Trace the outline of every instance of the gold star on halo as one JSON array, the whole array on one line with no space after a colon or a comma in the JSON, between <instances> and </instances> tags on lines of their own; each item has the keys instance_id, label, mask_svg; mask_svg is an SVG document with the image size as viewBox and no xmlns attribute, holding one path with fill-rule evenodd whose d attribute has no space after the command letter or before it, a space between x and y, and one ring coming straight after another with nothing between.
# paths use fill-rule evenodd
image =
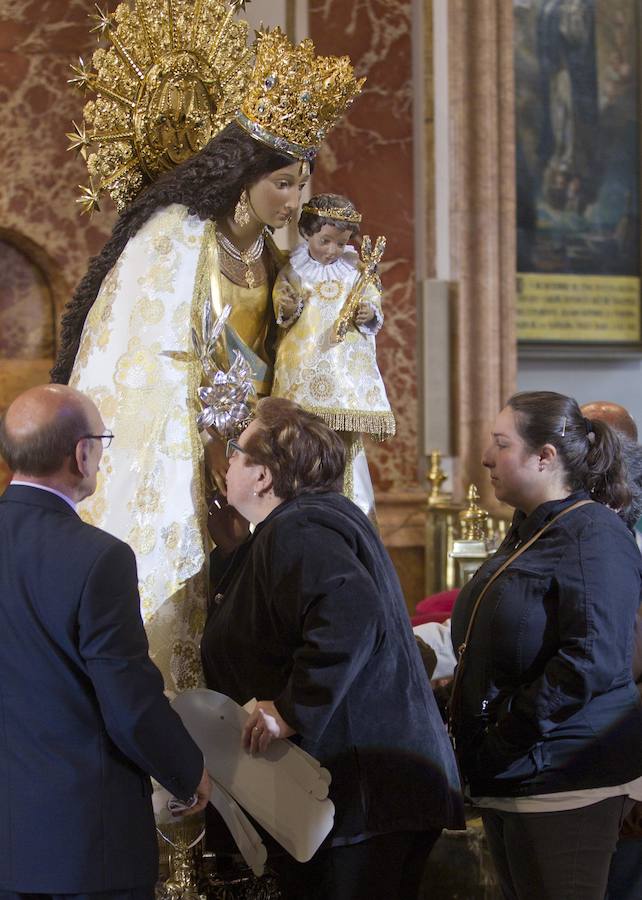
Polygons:
<instances>
[{"instance_id":1,"label":"gold star on halo","mask_svg":"<svg viewBox=\"0 0 642 900\"><path fill-rule=\"evenodd\" d=\"M79 89L84 90L91 86L91 72L87 70L86 65L82 57L79 57L79 66L71 65L71 69L75 73L75 77L68 79L68 83L77 86Z\"/></svg>"},{"instance_id":2,"label":"gold star on halo","mask_svg":"<svg viewBox=\"0 0 642 900\"><path fill-rule=\"evenodd\" d=\"M88 186L78 185L81 192L81 194L75 201L82 206L81 212L91 215L95 211L100 213L99 196L100 190L96 188L91 180Z\"/></svg>"},{"instance_id":3,"label":"gold star on halo","mask_svg":"<svg viewBox=\"0 0 642 900\"><path fill-rule=\"evenodd\" d=\"M175 140L170 136L151 137L157 112L150 100L157 88L145 79L154 66L170 64L166 59L168 46L194 50L187 64L180 53L180 66L187 65L190 77L202 84L209 101L197 106L203 122L196 125L198 143L205 134L209 118L213 133L220 131L233 117L240 104L251 73L251 52L247 47L248 24L240 12L250 0L108 0L89 0L85 11L90 13L87 31L91 28L103 52L75 61L68 82L87 96L95 94L99 98L86 107L87 115L69 130L70 147L90 161L92 151L97 155L91 167L102 198L107 191L121 211L149 181L154 180L165 168L164 154L166 142ZM192 108L191 88L186 87L170 113L180 118L183 107ZM95 200L84 191L81 201L83 208L95 208ZM181 8L194 7L194 16L178 15ZM209 44L215 45L215 58L211 61L207 54ZM137 142L138 125L149 137ZM101 114L98 128L95 120L97 107ZM208 23L213 26L215 34L208 35ZM176 137L177 151L185 150Z\"/></svg>"},{"instance_id":4,"label":"gold star on halo","mask_svg":"<svg viewBox=\"0 0 642 900\"><path fill-rule=\"evenodd\" d=\"M101 35L112 27L111 19L107 12L102 10L95 2L95 7L97 11L97 14L89 14L89 18L97 23L90 30L91 33L97 32L101 34Z\"/></svg>"},{"instance_id":5,"label":"gold star on halo","mask_svg":"<svg viewBox=\"0 0 642 900\"><path fill-rule=\"evenodd\" d=\"M87 160L87 147L89 146L90 142L86 132L86 128L84 124L80 128L74 120L72 123L74 127L75 131L66 133L66 137L70 142L70 146L66 149L69 151L76 151L83 159Z\"/></svg>"}]
</instances>

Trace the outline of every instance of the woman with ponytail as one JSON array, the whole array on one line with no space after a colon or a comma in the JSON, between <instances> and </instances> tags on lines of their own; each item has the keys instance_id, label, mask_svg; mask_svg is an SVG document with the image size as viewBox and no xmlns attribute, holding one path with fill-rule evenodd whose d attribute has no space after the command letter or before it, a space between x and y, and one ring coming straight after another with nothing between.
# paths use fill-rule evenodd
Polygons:
<instances>
[{"instance_id":1,"label":"woman with ponytail","mask_svg":"<svg viewBox=\"0 0 642 900\"><path fill-rule=\"evenodd\" d=\"M603 422L584 418L574 399L553 392L530 392L514 395L498 416L484 458L497 498L515 508L513 522L505 541L458 595L452 619L453 646L460 652L451 701L451 729L468 795L479 808L505 899L525 900L603 900L611 856L615 848L621 820L634 799L642 799L642 705L630 672L634 621L640 601L642 558L623 520L633 497L618 435Z\"/></svg>"}]
</instances>

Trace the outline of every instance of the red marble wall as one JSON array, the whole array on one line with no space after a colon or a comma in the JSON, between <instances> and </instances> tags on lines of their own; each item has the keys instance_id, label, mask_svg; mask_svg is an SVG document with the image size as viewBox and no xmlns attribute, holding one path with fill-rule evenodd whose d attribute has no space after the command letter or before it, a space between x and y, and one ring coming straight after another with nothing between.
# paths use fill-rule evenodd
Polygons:
<instances>
[{"instance_id":1,"label":"red marble wall","mask_svg":"<svg viewBox=\"0 0 642 900\"><path fill-rule=\"evenodd\" d=\"M78 184L87 182L84 163L67 150L66 132L71 130L71 120L81 121L83 98L66 83L70 75L69 65L80 55L90 56L96 37L90 36L88 14L95 11L92 0L13 0L0 6L0 106L2 110L3 140L0 144L0 269L4 275L0 287L0 412L20 392L31 385L47 381L55 350L55 326L61 310L86 267L88 258L99 250L111 228L113 213L102 214L91 221L79 215L75 199ZM9 476L0 459L0 491Z\"/></svg>"},{"instance_id":2,"label":"red marble wall","mask_svg":"<svg viewBox=\"0 0 642 900\"><path fill-rule=\"evenodd\" d=\"M375 486L380 490L398 489L416 483L418 402L417 397L417 327L414 267L413 150L411 0L309 0L309 31L319 54L349 54L359 76L368 76L364 90L340 125L330 135L323 148L314 175L314 191L343 193L353 200L363 215L363 231L373 236L386 234L387 247L381 268L384 290L385 325L378 338L378 359L397 421L398 436L380 445L370 445L367 450Z\"/></svg>"},{"instance_id":3,"label":"red marble wall","mask_svg":"<svg viewBox=\"0 0 642 900\"><path fill-rule=\"evenodd\" d=\"M111 228L111 215L100 215L91 220L80 216L75 201L78 183L86 183L86 171L81 160L67 150L66 132L71 130L71 119L81 122L83 98L66 83L71 74L68 66L81 55L89 57L95 45L95 35L90 36L88 14L96 11L92 0L15 0L0 7L0 97L4 139L0 144L0 170L2 177L0 196L0 218L3 240L18 247L34 264L34 278L43 277L51 290L55 306L59 310L86 268L88 257L99 250ZM12 356L0 331L0 357Z\"/></svg>"}]
</instances>

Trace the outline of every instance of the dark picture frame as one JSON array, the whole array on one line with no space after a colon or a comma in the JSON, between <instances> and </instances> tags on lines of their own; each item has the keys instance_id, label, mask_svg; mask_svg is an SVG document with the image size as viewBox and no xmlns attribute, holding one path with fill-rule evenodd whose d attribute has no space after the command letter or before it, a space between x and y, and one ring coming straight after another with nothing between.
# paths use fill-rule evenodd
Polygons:
<instances>
[{"instance_id":1,"label":"dark picture frame","mask_svg":"<svg viewBox=\"0 0 642 900\"><path fill-rule=\"evenodd\" d=\"M615 352L638 355L642 352L640 192L640 0L514 0L515 52L517 219L517 330L520 353L610 354Z\"/></svg>"}]
</instances>

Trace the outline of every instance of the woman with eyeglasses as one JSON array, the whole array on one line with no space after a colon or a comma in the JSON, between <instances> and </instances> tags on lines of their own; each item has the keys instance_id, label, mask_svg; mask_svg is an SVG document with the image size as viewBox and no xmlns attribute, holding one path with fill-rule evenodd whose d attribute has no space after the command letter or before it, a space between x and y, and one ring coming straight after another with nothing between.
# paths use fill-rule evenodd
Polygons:
<instances>
[{"instance_id":1,"label":"woman with eyeglasses","mask_svg":"<svg viewBox=\"0 0 642 900\"><path fill-rule=\"evenodd\" d=\"M641 596L642 558L626 522L632 491L619 437L605 422L584 418L575 400L554 392L529 392L514 395L495 420L491 441L483 456L497 498L515 508L512 526L500 548L479 570L458 595L452 615L453 646L460 651L451 697L451 728L468 794L480 811L505 900L602 900L621 821L633 798L642 799L642 704L631 674L634 623Z\"/></svg>"},{"instance_id":2,"label":"woman with eyeglasses","mask_svg":"<svg viewBox=\"0 0 642 900\"><path fill-rule=\"evenodd\" d=\"M336 808L333 832L308 864L282 858L272 861L281 877L283 896L300 900L415 899L425 859L443 827L461 827L462 807L454 758L410 627L406 607L393 566L373 526L359 508L341 494L346 451L340 438L320 419L285 399L267 398L259 402L254 420L236 441L228 442L227 501L255 526L253 533L236 551L215 590L200 648L207 685L243 704L255 697L260 701L242 736L248 752L261 753L275 740L291 737L331 772L330 796Z\"/></svg>"}]
</instances>

